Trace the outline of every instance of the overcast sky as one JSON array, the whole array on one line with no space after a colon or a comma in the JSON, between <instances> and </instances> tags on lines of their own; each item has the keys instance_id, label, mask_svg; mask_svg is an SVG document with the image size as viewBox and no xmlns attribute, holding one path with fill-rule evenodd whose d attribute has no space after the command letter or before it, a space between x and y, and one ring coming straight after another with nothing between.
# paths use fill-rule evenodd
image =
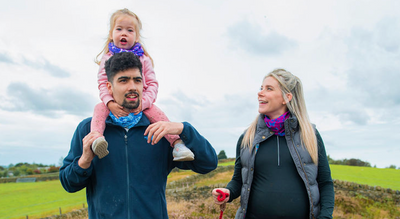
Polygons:
<instances>
[{"instance_id":1,"label":"overcast sky","mask_svg":"<svg viewBox=\"0 0 400 219\"><path fill-rule=\"evenodd\" d=\"M160 85L158 97L156 103L172 121L189 121L211 142L217 152L224 149L229 157L234 157L237 139L258 114L257 93L265 75L276 68L283 68L298 76L303 82L308 110L311 119L321 133L327 152L333 159L356 158L366 161L381 168L391 165L400 166L400 116L400 1L395 0L367 1L340 0L336 1L251 1L225 0L111 1L98 0L94 1L23 0L7 2L0 7L0 166L23 162L59 165L60 158L67 155L74 130L81 120L91 116L94 105L100 101L97 86L97 76L98 66L93 61L104 45L109 28L109 18L114 11L125 7L138 14L143 24L144 45L154 60L156 75Z\"/></svg>"}]
</instances>

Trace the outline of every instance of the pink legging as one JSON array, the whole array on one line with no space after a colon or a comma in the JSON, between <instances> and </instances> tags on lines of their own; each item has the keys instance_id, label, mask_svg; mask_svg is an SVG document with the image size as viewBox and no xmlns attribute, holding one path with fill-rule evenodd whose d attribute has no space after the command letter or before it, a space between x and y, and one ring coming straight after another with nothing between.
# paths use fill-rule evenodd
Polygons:
<instances>
[{"instance_id":1,"label":"pink legging","mask_svg":"<svg viewBox=\"0 0 400 219\"><path fill-rule=\"evenodd\" d=\"M105 126L105 121L108 116L110 112L108 108L103 104L105 103L100 103L95 106L93 116L91 123L91 132L95 131L101 133L102 135L104 134ZM144 110L143 112L147 117L151 123L154 123L160 121L169 121L169 120L163 111L153 104L150 108ZM181 138L177 135L166 135L165 137L171 145L172 146L175 141Z\"/></svg>"}]
</instances>

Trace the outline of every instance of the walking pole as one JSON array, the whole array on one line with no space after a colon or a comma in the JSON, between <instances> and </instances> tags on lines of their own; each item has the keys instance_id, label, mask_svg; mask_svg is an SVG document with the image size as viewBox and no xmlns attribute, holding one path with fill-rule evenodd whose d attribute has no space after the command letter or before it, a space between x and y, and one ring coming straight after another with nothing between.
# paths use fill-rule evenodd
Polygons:
<instances>
[{"instance_id":1,"label":"walking pole","mask_svg":"<svg viewBox=\"0 0 400 219\"><path fill-rule=\"evenodd\" d=\"M221 202L222 201L226 199L228 196L229 198L229 193L226 193L219 189L217 189L216 192L220 194L218 195L217 200ZM225 203L221 205L220 206L220 215L219 219L222 219L223 213L224 209L225 211L226 203Z\"/></svg>"}]
</instances>

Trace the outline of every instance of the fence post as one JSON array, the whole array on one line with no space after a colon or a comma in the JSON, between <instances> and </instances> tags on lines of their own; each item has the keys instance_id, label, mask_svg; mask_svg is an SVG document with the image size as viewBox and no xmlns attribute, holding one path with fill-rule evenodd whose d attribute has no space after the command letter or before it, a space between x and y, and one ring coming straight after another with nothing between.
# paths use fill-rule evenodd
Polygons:
<instances>
[{"instance_id":1,"label":"fence post","mask_svg":"<svg viewBox=\"0 0 400 219\"><path fill-rule=\"evenodd\" d=\"M62 211L60 206L59 209L60 217L62 215Z\"/></svg>"},{"instance_id":2,"label":"fence post","mask_svg":"<svg viewBox=\"0 0 400 219\"><path fill-rule=\"evenodd\" d=\"M26 219L28 219L29 218L27 214L26 217Z\"/></svg>"}]
</instances>

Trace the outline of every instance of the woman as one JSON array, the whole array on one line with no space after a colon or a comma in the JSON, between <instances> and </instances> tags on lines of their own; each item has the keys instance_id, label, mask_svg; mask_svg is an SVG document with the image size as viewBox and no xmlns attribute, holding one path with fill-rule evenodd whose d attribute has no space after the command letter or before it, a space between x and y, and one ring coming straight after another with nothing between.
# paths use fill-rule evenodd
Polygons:
<instances>
[{"instance_id":1,"label":"woman","mask_svg":"<svg viewBox=\"0 0 400 219\"><path fill-rule=\"evenodd\" d=\"M264 79L258 97L260 114L240 138L237 145L237 151L234 175L226 188L217 188L212 191L215 203L224 208L225 203L241 196L241 205L236 214L236 218L244 219L255 218L261 219L268 218L332 218L334 203L334 189L327 157L322 139L315 127L310 123L306 109L301 80L289 72L282 69L277 69L268 74ZM224 200L219 202L217 189L230 195Z\"/></svg>"}]
</instances>

